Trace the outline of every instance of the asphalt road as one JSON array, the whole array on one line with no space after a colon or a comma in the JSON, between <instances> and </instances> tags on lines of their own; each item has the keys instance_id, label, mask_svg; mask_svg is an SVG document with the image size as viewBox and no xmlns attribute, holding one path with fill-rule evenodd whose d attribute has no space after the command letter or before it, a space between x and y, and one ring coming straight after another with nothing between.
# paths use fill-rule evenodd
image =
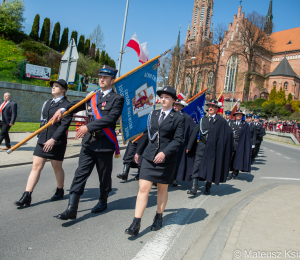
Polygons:
<instances>
[{"instance_id":1,"label":"asphalt road","mask_svg":"<svg viewBox=\"0 0 300 260\"><path fill-rule=\"evenodd\" d=\"M254 164L251 173L240 173L238 180L230 180L225 184L219 186L213 185L210 196L203 195L204 187L204 182L199 184L199 194L195 197L190 197L185 193L191 184L182 182L178 188L169 187L169 199L164 216L163 228L159 231L153 233L150 229L156 210L156 188L152 189L149 199L148 206L142 219L142 226L138 238L130 237L123 232L131 224L134 214L135 201L138 189L138 182L133 180L136 170L132 169L130 179L126 184L115 177L122 171L122 160L114 158L113 183L113 192L110 193L108 209L101 214L94 214L90 213L91 208L96 204L99 196L99 182L95 169L87 182L84 194L79 205L78 218L74 221L62 221L52 217L66 210L68 199L67 195L63 201L50 202L49 198L54 194L56 187L55 178L50 164L46 163L39 182L33 193L32 207L19 209L12 204L19 199L23 193L31 166L20 166L0 170L0 188L1 192L0 201L0 259L136 259L182 259L186 253L199 236L206 235L201 233L219 210L236 198L269 183L285 183L300 184L300 148L268 141L264 141L258 158ZM65 188L68 192L77 164L78 158L64 160L64 167L66 174Z\"/></svg>"}]
</instances>

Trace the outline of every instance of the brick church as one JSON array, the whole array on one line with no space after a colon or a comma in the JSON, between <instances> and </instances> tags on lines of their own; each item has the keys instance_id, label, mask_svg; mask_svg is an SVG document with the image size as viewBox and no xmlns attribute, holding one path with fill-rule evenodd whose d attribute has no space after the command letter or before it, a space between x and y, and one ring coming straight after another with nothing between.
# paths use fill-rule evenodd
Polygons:
<instances>
[{"instance_id":1,"label":"brick church","mask_svg":"<svg viewBox=\"0 0 300 260\"><path fill-rule=\"evenodd\" d=\"M278 91L282 87L286 92L286 97L290 92L295 100L300 100L300 27L277 32L273 32L272 0L270 2L268 12L265 18L254 12L245 17L240 4L237 14L233 14L233 19L227 30L220 28L214 28L211 22L213 10L214 0L195 0L194 4L192 21L188 27L184 47L180 49L180 31L178 36L178 40L174 50L169 76L169 85L176 87L177 93L184 93L188 98L207 88L208 95L216 97L223 93L225 100L254 100L258 98L267 98L274 85Z\"/></svg>"}]
</instances>

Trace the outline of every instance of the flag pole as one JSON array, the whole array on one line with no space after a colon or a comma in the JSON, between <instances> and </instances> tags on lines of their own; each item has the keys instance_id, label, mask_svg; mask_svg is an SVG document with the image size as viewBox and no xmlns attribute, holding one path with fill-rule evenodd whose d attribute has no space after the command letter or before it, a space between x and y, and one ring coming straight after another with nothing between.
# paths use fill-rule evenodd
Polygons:
<instances>
[{"instance_id":1,"label":"flag pole","mask_svg":"<svg viewBox=\"0 0 300 260\"><path fill-rule=\"evenodd\" d=\"M217 97L217 101L219 101L222 95L224 90L222 90L222 91L218 98Z\"/></svg>"},{"instance_id":2,"label":"flag pole","mask_svg":"<svg viewBox=\"0 0 300 260\"><path fill-rule=\"evenodd\" d=\"M122 60L123 48L125 35L127 19L128 12L129 0L127 0L125 14L123 29L122 36L120 51L119 58L118 66L118 70L117 79L120 75L121 65Z\"/></svg>"},{"instance_id":3,"label":"flag pole","mask_svg":"<svg viewBox=\"0 0 300 260\"><path fill-rule=\"evenodd\" d=\"M185 102L188 103L189 103L197 97L204 93L207 89L206 87L204 90L203 90L199 93L194 96Z\"/></svg>"}]
</instances>

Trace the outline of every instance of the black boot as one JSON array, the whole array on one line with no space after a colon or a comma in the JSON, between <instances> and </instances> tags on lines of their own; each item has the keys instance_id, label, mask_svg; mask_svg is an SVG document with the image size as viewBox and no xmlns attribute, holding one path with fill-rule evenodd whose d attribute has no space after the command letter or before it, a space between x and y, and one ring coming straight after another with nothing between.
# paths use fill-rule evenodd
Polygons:
<instances>
[{"instance_id":1,"label":"black boot","mask_svg":"<svg viewBox=\"0 0 300 260\"><path fill-rule=\"evenodd\" d=\"M55 193L51 198L50 200L52 201L56 201L62 199L63 199L64 195L64 190L62 187L61 189L57 188Z\"/></svg>"},{"instance_id":2,"label":"black boot","mask_svg":"<svg viewBox=\"0 0 300 260\"><path fill-rule=\"evenodd\" d=\"M160 229L162 226L163 219L162 215L164 214L160 213L156 213L155 218L154 216L154 221L151 227L152 232L153 231L156 231Z\"/></svg>"},{"instance_id":3,"label":"black boot","mask_svg":"<svg viewBox=\"0 0 300 260\"><path fill-rule=\"evenodd\" d=\"M198 185L198 178L193 178L192 181L192 186L191 190L187 191L187 194L194 195L198 194L197 193Z\"/></svg>"},{"instance_id":4,"label":"black boot","mask_svg":"<svg viewBox=\"0 0 300 260\"><path fill-rule=\"evenodd\" d=\"M137 236L139 232L141 224L141 218L136 218L134 217L133 221L129 228L125 230L125 233L130 235Z\"/></svg>"},{"instance_id":5,"label":"black boot","mask_svg":"<svg viewBox=\"0 0 300 260\"><path fill-rule=\"evenodd\" d=\"M210 195L210 190L212 183L210 182L206 182L204 194L206 195Z\"/></svg>"},{"instance_id":6,"label":"black boot","mask_svg":"<svg viewBox=\"0 0 300 260\"><path fill-rule=\"evenodd\" d=\"M130 168L130 165L128 164L124 164L124 166L122 174L118 174L117 177L120 179L127 181Z\"/></svg>"},{"instance_id":7,"label":"black boot","mask_svg":"<svg viewBox=\"0 0 300 260\"><path fill-rule=\"evenodd\" d=\"M139 167L137 175L135 176L134 180L139 180L140 170L140 169Z\"/></svg>"},{"instance_id":8,"label":"black boot","mask_svg":"<svg viewBox=\"0 0 300 260\"><path fill-rule=\"evenodd\" d=\"M236 179L239 173L239 170L234 170L232 173L232 179Z\"/></svg>"},{"instance_id":9,"label":"black boot","mask_svg":"<svg viewBox=\"0 0 300 260\"><path fill-rule=\"evenodd\" d=\"M174 180L172 185L173 187L177 187L178 185L178 181L176 180Z\"/></svg>"},{"instance_id":10,"label":"black boot","mask_svg":"<svg viewBox=\"0 0 300 260\"><path fill-rule=\"evenodd\" d=\"M75 193L71 193L69 196L69 203L67 209L62 213L56 216L56 218L63 220L74 219L78 218L77 217L77 211L80 198L80 195L78 195Z\"/></svg>"},{"instance_id":11,"label":"black boot","mask_svg":"<svg viewBox=\"0 0 300 260\"><path fill-rule=\"evenodd\" d=\"M107 201L108 195L106 194L100 194L99 202L97 204L91 211L91 213L101 213L103 211L107 208Z\"/></svg>"},{"instance_id":12,"label":"black boot","mask_svg":"<svg viewBox=\"0 0 300 260\"><path fill-rule=\"evenodd\" d=\"M14 204L17 206L22 206L29 207L31 203L32 198L31 197L32 192L27 192L25 191L19 201L15 201Z\"/></svg>"}]
</instances>

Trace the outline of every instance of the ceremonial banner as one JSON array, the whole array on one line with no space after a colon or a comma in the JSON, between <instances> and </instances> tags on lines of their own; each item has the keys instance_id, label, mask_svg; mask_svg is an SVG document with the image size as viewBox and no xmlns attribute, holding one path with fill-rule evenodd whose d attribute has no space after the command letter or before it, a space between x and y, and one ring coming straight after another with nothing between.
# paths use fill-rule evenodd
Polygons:
<instances>
[{"instance_id":1,"label":"ceremonial banner","mask_svg":"<svg viewBox=\"0 0 300 260\"><path fill-rule=\"evenodd\" d=\"M141 134L146 129L148 114L154 109L156 93L157 72L158 64L158 58L152 62L116 83L115 86L117 92L124 96L125 100L124 106L121 117L121 128L123 139L124 144L134 138Z\"/></svg>"},{"instance_id":2,"label":"ceremonial banner","mask_svg":"<svg viewBox=\"0 0 300 260\"><path fill-rule=\"evenodd\" d=\"M205 114L204 110L205 102L205 93L204 93L190 103L185 107L183 109L184 112L191 116L195 123L197 124L204 115Z\"/></svg>"},{"instance_id":3,"label":"ceremonial banner","mask_svg":"<svg viewBox=\"0 0 300 260\"><path fill-rule=\"evenodd\" d=\"M218 108L217 113L218 114L222 116L223 116L223 110L224 100L224 96L222 95L220 99L217 101L219 102L223 105L222 106L221 108Z\"/></svg>"}]
</instances>

